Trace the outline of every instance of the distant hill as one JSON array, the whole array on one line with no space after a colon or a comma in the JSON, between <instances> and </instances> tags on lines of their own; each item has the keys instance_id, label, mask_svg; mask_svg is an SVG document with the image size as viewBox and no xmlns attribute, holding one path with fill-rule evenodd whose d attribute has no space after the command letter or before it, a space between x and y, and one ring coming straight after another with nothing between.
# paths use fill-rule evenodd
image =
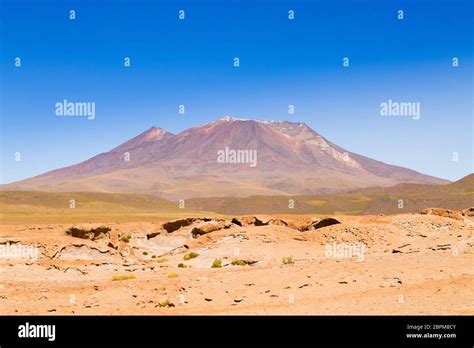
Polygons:
<instances>
[{"instance_id":1,"label":"distant hill","mask_svg":"<svg viewBox=\"0 0 474 348\"><path fill-rule=\"evenodd\" d=\"M200 216L199 212L180 208L178 203L172 202L153 196L146 195L84 192L52 192L30 191L0 191L0 223L21 222L32 222L36 223L47 222L78 222L101 221L147 221L173 218L185 215Z\"/></svg>"},{"instance_id":2,"label":"distant hill","mask_svg":"<svg viewBox=\"0 0 474 348\"><path fill-rule=\"evenodd\" d=\"M418 212L427 207L439 207L456 210L474 206L474 174L471 174L453 183L441 185L401 184L384 188L379 187L363 189L343 194L331 194L300 196L255 196L243 198L235 197L222 197L198 198L187 200L187 206L192 209L216 212L222 214L254 214L258 213L267 214L282 213L329 214L333 213L352 214L390 214ZM289 200L294 200L294 209L289 208ZM399 200L403 200L403 208L399 209Z\"/></svg>"},{"instance_id":3,"label":"distant hill","mask_svg":"<svg viewBox=\"0 0 474 348\"><path fill-rule=\"evenodd\" d=\"M0 191L0 223L21 222L38 222L131 221L156 221L187 216L238 215L251 214L332 214L336 213L352 215L371 214L392 214L418 212L427 207L438 207L458 210L474 206L474 175L472 174L460 180L449 184L439 185L401 184L386 188L369 188L342 194L279 196L221 197L196 198L185 200L185 208L180 208L178 202L172 202L152 195L86 192ZM400 199L403 200L403 209L398 208ZM290 199L294 202L294 209L289 208ZM75 208L70 208L71 200L74 200Z\"/></svg>"}]
</instances>

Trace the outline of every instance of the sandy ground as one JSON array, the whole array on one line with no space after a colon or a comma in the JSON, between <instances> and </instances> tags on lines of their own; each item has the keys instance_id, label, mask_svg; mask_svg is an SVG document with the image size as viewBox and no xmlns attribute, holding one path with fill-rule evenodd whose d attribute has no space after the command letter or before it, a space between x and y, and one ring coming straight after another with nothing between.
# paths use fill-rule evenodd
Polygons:
<instances>
[{"instance_id":1,"label":"sandy ground","mask_svg":"<svg viewBox=\"0 0 474 348\"><path fill-rule=\"evenodd\" d=\"M159 222L86 224L0 225L0 314L113 314L120 315L273 314L474 314L474 221L465 218L460 220L428 215L407 214L388 216L333 216L343 223L303 232L286 226L275 225L257 226L239 226L228 221L228 227L194 238L191 233L193 225L181 228L171 233L164 231ZM84 228L106 226L112 229L104 238L92 240L70 236L65 233L72 226ZM277 216L295 226L307 224L314 216ZM210 268L216 258L222 260L222 268ZM231 265L233 260L249 261L245 266ZM200 255L189 260L182 260L191 251ZM133 279L111 280L115 276L133 276ZM121 241L120 236L131 236L129 242ZM186 268L177 267L181 262Z\"/></svg>"}]
</instances>

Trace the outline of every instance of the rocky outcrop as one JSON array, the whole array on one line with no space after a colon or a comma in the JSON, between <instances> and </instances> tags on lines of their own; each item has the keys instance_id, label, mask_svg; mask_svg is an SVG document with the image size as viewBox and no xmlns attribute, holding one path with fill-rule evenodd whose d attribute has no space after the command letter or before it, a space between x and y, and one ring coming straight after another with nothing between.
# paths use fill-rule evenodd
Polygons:
<instances>
[{"instance_id":1,"label":"rocky outcrop","mask_svg":"<svg viewBox=\"0 0 474 348\"><path fill-rule=\"evenodd\" d=\"M169 233L173 232L183 227L191 225L191 224L197 220L197 218L186 218L184 219L173 220L163 224L162 227Z\"/></svg>"},{"instance_id":2,"label":"rocky outcrop","mask_svg":"<svg viewBox=\"0 0 474 348\"><path fill-rule=\"evenodd\" d=\"M270 225L287 226L288 226L288 224L285 220L277 219L270 219L267 224Z\"/></svg>"},{"instance_id":3,"label":"rocky outcrop","mask_svg":"<svg viewBox=\"0 0 474 348\"><path fill-rule=\"evenodd\" d=\"M182 227L186 227L196 223L208 222L217 221L224 221L223 219L205 218L200 218L190 217L192 218L187 218L174 220L167 222L162 225L162 228L165 230L169 233L176 231L182 228ZM154 236L150 236L151 239L155 236L159 234L160 233L156 233Z\"/></svg>"},{"instance_id":4,"label":"rocky outcrop","mask_svg":"<svg viewBox=\"0 0 474 348\"><path fill-rule=\"evenodd\" d=\"M287 221L281 219L275 218L271 218L263 219L265 218L260 218L261 221L263 225L272 225L283 226L287 226L289 225Z\"/></svg>"},{"instance_id":5,"label":"rocky outcrop","mask_svg":"<svg viewBox=\"0 0 474 348\"><path fill-rule=\"evenodd\" d=\"M251 225L258 226L263 226L268 224L264 222L258 218L254 216L244 216L242 217L236 217L232 219L232 223L237 225L240 226L247 226Z\"/></svg>"},{"instance_id":6,"label":"rocky outcrop","mask_svg":"<svg viewBox=\"0 0 474 348\"><path fill-rule=\"evenodd\" d=\"M191 232L192 236L195 238L200 235L202 235L223 229L225 229L229 228L232 224L225 222L227 221L221 220L212 220L214 221L204 222L200 223L193 228Z\"/></svg>"},{"instance_id":7,"label":"rocky outcrop","mask_svg":"<svg viewBox=\"0 0 474 348\"><path fill-rule=\"evenodd\" d=\"M109 238L109 231L111 231L112 230L108 227L102 226L95 228L89 228L71 227L66 233L72 236L77 238L95 240L103 238Z\"/></svg>"},{"instance_id":8,"label":"rocky outcrop","mask_svg":"<svg viewBox=\"0 0 474 348\"><path fill-rule=\"evenodd\" d=\"M227 222L223 219L205 218L187 218L170 221L163 224L162 227L166 232L171 233L179 230L184 227L188 227L191 229L191 233L192 237L196 238L197 236L202 235L219 230L225 228L229 228L232 224ZM160 234L159 230L158 232L147 234L147 239L153 238Z\"/></svg>"},{"instance_id":9,"label":"rocky outcrop","mask_svg":"<svg viewBox=\"0 0 474 348\"><path fill-rule=\"evenodd\" d=\"M324 218L320 220L316 221L312 223L312 227L313 229L317 229L341 223L341 222L334 218L328 217L329 218Z\"/></svg>"},{"instance_id":10,"label":"rocky outcrop","mask_svg":"<svg viewBox=\"0 0 474 348\"><path fill-rule=\"evenodd\" d=\"M471 208L463 209L461 212L463 216L472 217L474 217L474 207L469 207Z\"/></svg>"},{"instance_id":11,"label":"rocky outcrop","mask_svg":"<svg viewBox=\"0 0 474 348\"><path fill-rule=\"evenodd\" d=\"M232 219L232 223L242 227L249 226L266 226L271 225L282 226L298 230L303 232L312 230L317 229L328 226L341 223L341 222L336 219L330 217L314 220L310 223L297 223L276 218L264 219L258 218L255 216L244 216L242 217L235 217Z\"/></svg>"},{"instance_id":12,"label":"rocky outcrop","mask_svg":"<svg viewBox=\"0 0 474 348\"><path fill-rule=\"evenodd\" d=\"M460 212L447 209L439 208L426 208L422 210L421 214L426 215L435 215L448 218L459 220L463 220L462 213Z\"/></svg>"}]
</instances>

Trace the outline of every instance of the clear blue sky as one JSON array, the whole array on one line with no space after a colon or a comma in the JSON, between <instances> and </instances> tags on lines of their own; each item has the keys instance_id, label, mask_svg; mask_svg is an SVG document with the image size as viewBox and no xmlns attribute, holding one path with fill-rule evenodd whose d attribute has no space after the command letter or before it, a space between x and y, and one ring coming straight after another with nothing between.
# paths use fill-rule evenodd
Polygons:
<instances>
[{"instance_id":1,"label":"clear blue sky","mask_svg":"<svg viewBox=\"0 0 474 348\"><path fill-rule=\"evenodd\" d=\"M174 132L230 114L236 117L298 121L305 122L331 141L349 150L392 164L401 165L430 175L456 180L473 171L473 5L471 0L348 1L262 1L87 1L1 0L1 34L1 183L7 183L81 161L108 150L152 126L158 126ZM421 118L416 121L409 118L389 118L380 116L379 104L388 100L421 102ZM55 116L55 103L65 98L71 101L96 102L96 120ZM132 67L123 68L123 57L131 57ZM350 68L342 67L342 57L350 57ZM186 20L178 21L179 9L186 10ZM289 9L295 10L295 20L289 22L287 15ZM459 58L459 68L453 68L450 61L455 56ZM15 56L22 58L22 68L14 67ZM241 67L233 68L233 57L240 57ZM177 108L181 104L186 105L186 115L180 115ZM398 9L404 9L405 20L397 20ZM288 115L288 104L295 104L295 115ZM76 10L76 20L69 20L68 11ZM452 152L459 152L459 162L452 161ZM23 156L20 162L15 161L14 154L18 151Z\"/></svg>"}]
</instances>

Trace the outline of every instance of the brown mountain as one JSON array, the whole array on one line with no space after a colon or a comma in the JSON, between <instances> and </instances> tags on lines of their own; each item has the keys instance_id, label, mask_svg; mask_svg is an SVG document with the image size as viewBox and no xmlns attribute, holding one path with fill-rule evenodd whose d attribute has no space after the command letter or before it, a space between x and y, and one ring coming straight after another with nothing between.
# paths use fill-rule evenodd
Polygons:
<instances>
[{"instance_id":1,"label":"brown mountain","mask_svg":"<svg viewBox=\"0 0 474 348\"><path fill-rule=\"evenodd\" d=\"M401 183L435 184L448 182L404 168L383 163L348 151L330 142L302 122L239 120L227 116L216 121L188 129L176 135L154 127L111 150L76 165L51 171L35 177L2 186L3 189L58 191L74 191L148 193L174 199L207 196L229 196L311 194L346 191L375 186L386 187Z\"/></svg>"}]
</instances>

